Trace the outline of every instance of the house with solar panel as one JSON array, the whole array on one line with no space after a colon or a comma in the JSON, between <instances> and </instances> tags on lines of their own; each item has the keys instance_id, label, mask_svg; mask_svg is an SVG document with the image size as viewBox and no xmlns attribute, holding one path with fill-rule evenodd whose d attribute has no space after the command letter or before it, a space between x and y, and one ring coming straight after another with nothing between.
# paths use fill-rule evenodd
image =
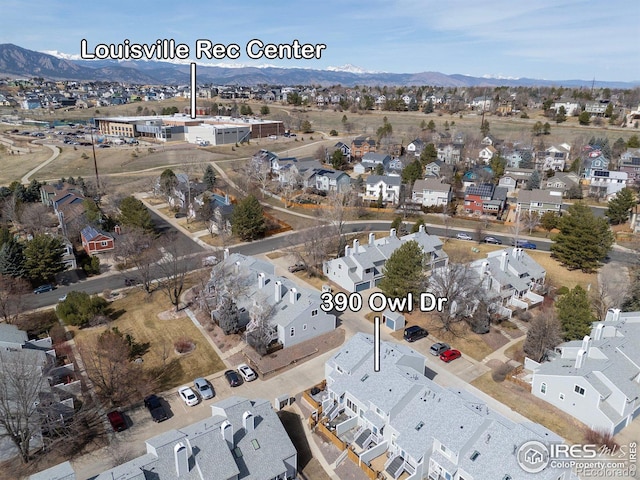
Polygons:
<instances>
[{"instance_id":1,"label":"house with solar panel","mask_svg":"<svg viewBox=\"0 0 640 480\"><path fill-rule=\"evenodd\" d=\"M532 393L539 398L562 410L593 429L616 435L640 415L640 312L622 312L618 309L609 309L604 320L593 324L590 334L582 339L564 343L555 348L556 352L548 361L538 363L528 358L525 361L525 369L532 372Z\"/></svg>"},{"instance_id":2,"label":"house with solar panel","mask_svg":"<svg viewBox=\"0 0 640 480\"><path fill-rule=\"evenodd\" d=\"M349 292L360 292L377 286L384 276L384 265L394 251L406 242L414 240L419 244L426 257L424 268L430 270L434 268L448 265L448 255L442 249L442 242L437 236L427 234L425 227L421 226L418 232L398 237L395 229L390 229L389 236L377 239L374 233L369 233L368 244L361 244L356 238L352 246L345 246L345 256L324 262L323 271L327 278Z\"/></svg>"},{"instance_id":3,"label":"house with solar panel","mask_svg":"<svg viewBox=\"0 0 640 480\"><path fill-rule=\"evenodd\" d=\"M628 173L627 174L630 182L637 182L640 178L640 148L630 148L621 155L620 162L620 171Z\"/></svg>"},{"instance_id":4,"label":"house with solar panel","mask_svg":"<svg viewBox=\"0 0 640 480\"><path fill-rule=\"evenodd\" d=\"M115 247L115 240L112 236L91 226L88 226L81 230L81 237L83 249L85 250L88 255L92 255L113 250Z\"/></svg>"},{"instance_id":5,"label":"house with solar panel","mask_svg":"<svg viewBox=\"0 0 640 480\"><path fill-rule=\"evenodd\" d=\"M470 214L480 215L485 214L500 215L505 208L508 191L506 187L497 187L493 184L489 183L479 183L481 184L471 185L465 190L464 205L464 211Z\"/></svg>"},{"instance_id":6,"label":"house with solar panel","mask_svg":"<svg viewBox=\"0 0 640 480\"><path fill-rule=\"evenodd\" d=\"M445 479L481 480L492 479L527 480L531 479L568 480L577 478L569 468L550 466L535 474L525 472L520 463L527 452L526 443L534 440L547 445L553 442L562 443L563 439L544 427L521 418L507 418L494 410L493 405L464 389L442 387L424 375L427 359L407 345L380 341L379 371L374 364L375 347L373 336L358 332L325 363L326 388L321 400L321 422L348 446L350 456L379 474L378 478L405 478L410 480Z\"/></svg>"}]
</instances>

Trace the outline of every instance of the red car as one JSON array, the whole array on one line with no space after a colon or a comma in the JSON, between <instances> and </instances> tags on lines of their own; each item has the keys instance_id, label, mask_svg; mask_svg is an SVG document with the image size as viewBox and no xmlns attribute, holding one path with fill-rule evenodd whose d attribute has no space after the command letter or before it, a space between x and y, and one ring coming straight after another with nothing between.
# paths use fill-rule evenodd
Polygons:
<instances>
[{"instance_id":1,"label":"red car","mask_svg":"<svg viewBox=\"0 0 640 480\"><path fill-rule=\"evenodd\" d=\"M115 432L119 432L127 429L127 425L124 417L122 413L118 411L112 411L107 414L108 419L112 427Z\"/></svg>"},{"instance_id":2,"label":"red car","mask_svg":"<svg viewBox=\"0 0 640 480\"><path fill-rule=\"evenodd\" d=\"M440 359L445 362L448 363L453 360L461 357L461 352L455 349L449 349L440 354Z\"/></svg>"}]
</instances>

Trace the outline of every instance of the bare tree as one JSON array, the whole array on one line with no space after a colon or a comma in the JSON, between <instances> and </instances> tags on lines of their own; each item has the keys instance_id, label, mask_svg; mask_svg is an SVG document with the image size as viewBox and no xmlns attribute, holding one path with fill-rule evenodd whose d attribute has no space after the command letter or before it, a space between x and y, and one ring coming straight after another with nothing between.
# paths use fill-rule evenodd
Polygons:
<instances>
[{"instance_id":1,"label":"bare tree","mask_svg":"<svg viewBox=\"0 0 640 480\"><path fill-rule=\"evenodd\" d=\"M8 437L18 450L23 463L29 463L32 453L32 439L40 434L42 409L40 403L47 384L46 373L49 369L48 365L39 364L38 360L28 352L21 350L16 352L10 351L0 351L0 436Z\"/></svg>"},{"instance_id":2,"label":"bare tree","mask_svg":"<svg viewBox=\"0 0 640 480\"><path fill-rule=\"evenodd\" d=\"M0 317L8 324L14 324L25 309L25 297L30 291L28 282L21 278L16 278L4 275L0 275Z\"/></svg>"},{"instance_id":3,"label":"bare tree","mask_svg":"<svg viewBox=\"0 0 640 480\"><path fill-rule=\"evenodd\" d=\"M21 218L22 204L15 193L4 199L0 216L7 222L11 222L16 229L16 230L20 231L21 227Z\"/></svg>"},{"instance_id":4,"label":"bare tree","mask_svg":"<svg viewBox=\"0 0 640 480\"><path fill-rule=\"evenodd\" d=\"M264 194L267 189L267 187L271 182L272 178L271 171L271 164L267 161L250 160L242 170L242 172L246 178L255 183L259 186L264 198Z\"/></svg>"},{"instance_id":5,"label":"bare tree","mask_svg":"<svg viewBox=\"0 0 640 480\"><path fill-rule=\"evenodd\" d=\"M25 231L35 236L40 233L43 233L49 229L55 227L57 223L55 216L48 207L41 203L29 203L24 205L20 216L22 225Z\"/></svg>"},{"instance_id":6,"label":"bare tree","mask_svg":"<svg viewBox=\"0 0 640 480\"><path fill-rule=\"evenodd\" d=\"M188 272L188 268L186 259L179 250L178 243L169 237L162 248L164 254L157 264L162 274L162 278L159 282L159 287L167 296L172 304L176 307L176 311L179 311L180 297L184 289L186 276Z\"/></svg>"},{"instance_id":7,"label":"bare tree","mask_svg":"<svg viewBox=\"0 0 640 480\"><path fill-rule=\"evenodd\" d=\"M540 311L531 321L523 347L524 352L528 357L537 362L541 362L546 358L548 351L556 347L563 339L561 325L552 308L548 308Z\"/></svg>"},{"instance_id":8,"label":"bare tree","mask_svg":"<svg viewBox=\"0 0 640 480\"><path fill-rule=\"evenodd\" d=\"M326 227L322 226L317 226L305 230L299 233L302 234L294 240L288 237L290 243L286 250L291 255L295 257L297 261L303 263L307 266L309 274L314 276L318 276L322 275L322 266L324 262L332 257L332 253L338 250L338 238L334 236L330 236L326 234Z\"/></svg>"},{"instance_id":9,"label":"bare tree","mask_svg":"<svg viewBox=\"0 0 640 480\"><path fill-rule=\"evenodd\" d=\"M474 229L476 240L479 244L482 243L485 232L486 231L485 226L485 222L481 221L478 221Z\"/></svg>"},{"instance_id":10,"label":"bare tree","mask_svg":"<svg viewBox=\"0 0 640 480\"><path fill-rule=\"evenodd\" d=\"M535 228L540 224L540 214L537 212L524 212L522 215L522 220L524 227L528 229L530 235Z\"/></svg>"},{"instance_id":11,"label":"bare tree","mask_svg":"<svg viewBox=\"0 0 640 480\"><path fill-rule=\"evenodd\" d=\"M356 192L351 189L343 192L331 191L327 197L328 208L319 211L323 218L327 220L332 231L331 233L338 241L337 255L340 255L346 245L345 234L345 227L347 222L352 219L354 212L354 207L357 196Z\"/></svg>"},{"instance_id":12,"label":"bare tree","mask_svg":"<svg viewBox=\"0 0 640 480\"><path fill-rule=\"evenodd\" d=\"M120 237L116 245L115 257L119 264L120 270L133 269L125 274L126 276L137 281L147 293L151 293L152 289L153 275L153 267L162 259L162 254L159 249L157 243L152 234L145 232L140 229L134 229Z\"/></svg>"},{"instance_id":13,"label":"bare tree","mask_svg":"<svg viewBox=\"0 0 640 480\"><path fill-rule=\"evenodd\" d=\"M250 321L246 328L246 337L247 343L253 347L261 356L267 354L267 349L271 342L277 338L277 333L275 327L271 325L271 320L273 316L275 307L267 302L264 299L254 304L250 311Z\"/></svg>"},{"instance_id":14,"label":"bare tree","mask_svg":"<svg viewBox=\"0 0 640 480\"><path fill-rule=\"evenodd\" d=\"M452 331L454 324L464 320L472 324L470 320L479 308L483 313L488 312L493 302L490 295L483 285L481 276L467 264L449 262L447 266L434 269L429 279L429 289L436 297L446 298L447 302L441 312L436 313L442 324L441 328L445 331Z\"/></svg>"}]
</instances>

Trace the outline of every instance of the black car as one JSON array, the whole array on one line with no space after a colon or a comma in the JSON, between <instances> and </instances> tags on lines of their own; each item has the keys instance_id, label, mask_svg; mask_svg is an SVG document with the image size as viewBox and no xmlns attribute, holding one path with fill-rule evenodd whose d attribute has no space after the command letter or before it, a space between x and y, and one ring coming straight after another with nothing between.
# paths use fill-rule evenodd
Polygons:
<instances>
[{"instance_id":1,"label":"black car","mask_svg":"<svg viewBox=\"0 0 640 480\"><path fill-rule=\"evenodd\" d=\"M152 417L155 422L161 422L168 419L168 416L161 402L159 397L155 395L150 395L144 399L144 404L149 411Z\"/></svg>"},{"instance_id":2,"label":"black car","mask_svg":"<svg viewBox=\"0 0 640 480\"><path fill-rule=\"evenodd\" d=\"M484 238L483 242L488 244L501 245L502 245L502 241L492 236L488 236Z\"/></svg>"},{"instance_id":3,"label":"black car","mask_svg":"<svg viewBox=\"0 0 640 480\"><path fill-rule=\"evenodd\" d=\"M413 342L420 339L428 336L428 331L420 326L412 326L405 329L404 334L404 339L409 342Z\"/></svg>"},{"instance_id":4,"label":"black car","mask_svg":"<svg viewBox=\"0 0 640 480\"><path fill-rule=\"evenodd\" d=\"M241 383L240 379L236 371L234 370L227 370L224 375L228 382L231 387L236 387L240 385Z\"/></svg>"},{"instance_id":5,"label":"black car","mask_svg":"<svg viewBox=\"0 0 640 480\"><path fill-rule=\"evenodd\" d=\"M38 287L32 292L35 294L39 294L47 292L54 290L54 286L50 284L46 284Z\"/></svg>"}]
</instances>

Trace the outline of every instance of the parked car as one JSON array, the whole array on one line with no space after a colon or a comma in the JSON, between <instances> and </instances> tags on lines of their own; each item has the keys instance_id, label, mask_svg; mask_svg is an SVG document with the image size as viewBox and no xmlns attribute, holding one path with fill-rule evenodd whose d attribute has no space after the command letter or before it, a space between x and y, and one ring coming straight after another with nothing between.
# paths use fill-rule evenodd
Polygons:
<instances>
[{"instance_id":1,"label":"parked car","mask_svg":"<svg viewBox=\"0 0 640 480\"><path fill-rule=\"evenodd\" d=\"M197 391L204 400L208 399L213 398L215 394L213 389L210 384L206 379L202 378L196 378L194 381L194 385Z\"/></svg>"},{"instance_id":2,"label":"parked car","mask_svg":"<svg viewBox=\"0 0 640 480\"><path fill-rule=\"evenodd\" d=\"M44 284L34 289L33 293L35 294L39 294L47 292L54 290L54 286L50 284Z\"/></svg>"},{"instance_id":3,"label":"parked car","mask_svg":"<svg viewBox=\"0 0 640 480\"><path fill-rule=\"evenodd\" d=\"M466 233L462 232L456 234L456 239L463 240L473 240L472 236Z\"/></svg>"},{"instance_id":4,"label":"parked car","mask_svg":"<svg viewBox=\"0 0 640 480\"><path fill-rule=\"evenodd\" d=\"M413 342L420 339L428 336L428 331L420 326L415 325L405 329L403 338L408 342Z\"/></svg>"},{"instance_id":5,"label":"parked car","mask_svg":"<svg viewBox=\"0 0 640 480\"><path fill-rule=\"evenodd\" d=\"M224 375L228 382L231 387L236 387L240 385L240 379L236 371L234 370L227 370Z\"/></svg>"},{"instance_id":6,"label":"parked car","mask_svg":"<svg viewBox=\"0 0 640 480\"><path fill-rule=\"evenodd\" d=\"M523 240L519 240L515 242L515 246L520 248L527 249L533 249L533 250L537 249L537 245L534 243L529 241Z\"/></svg>"},{"instance_id":7,"label":"parked car","mask_svg":"<svg viewBox=\"0 0 640 480\"><path fill-rule=\"evenodd\" d=\"M257 376L254 370L246 364L245 363L238 365L238 370L240 374L245 382L249 382L254 380L258 377Z\"/></svg>"},{"instance_id":8,"label":"parked car","mask_svg":"<svg viewBox=\"0 0 640 480\"><path fill-rule=\"evenodd\" d=\"M167 420L168 416L161 402L159 397L155 395L150 395L144 399L144 405L149 411L152 417L155 422L161 422Z\"/></svg>"},{"instance_id":9,"label":"parked car","mask_svg":"<svg viewBox=\"0 0 640 480\"><path fill-rule=\"evenodd\" d=\"M502 241L492 236L488 236L483 239L483 240L484 243L497 245L502 245Z\"/></svg>"},{"instance_id":10,"label":"parked car","mask_svg":"<svg viewBox=\"0 0 640 480\"><path fill-rule=\"evenodd\" d=\"M120 411L112 411L106 414L112 427L115 432L119 432L127 429L127 425L125 419L123 415Z\"/></svg>"},{"instance_id":11,"label":"parked car","mask_svg":"<svg viewBox=\"0 0 640 480\"><path fill-rule=\"evenodd\" d=\"M296 263L296 264L289 266L288 269L289 272L293 273L306 270L306 265L302 263Z\"/></svg>"},{"instance_id":12,"label":"parked car","mask_svg":"<svg viewBox=\"0 0 640 480\"><path fill-rule=\"evenodd\" d=\"M455 359L460 358L461 356L461 352L455 349L449 349L440 354L440 359L446 363L448 363Z\"/></svg>"},{"instance_id":13,"label":"parked car","mask_svg":"<svg viewBox=\"0 0 640 480\"><path fill-rule=\"evenodd\" d=\"M430 353L435 356L438 356L451 348L448 344L441 342L437 342L439 343L434 343L430 348Z\"/></svg>"},{"instance_id":14,"label":"parked car","mask_svg":"<svg viewBox=\"0 0 640 480\"><path fill-rule=\"evenodd\" d=\"M64 294L64 295L58 298L58 302L62 302L66 301L67 297L67 294Z\"/></svg>"},{"instance_id":15,"label":"parked car","mask_svg":"<svg viewBox=\"0 0 640 480\"><path fill-rule=\"evenodd\" d=\"M126 287L127 286L134 286L136 283L134 279L127 278L126 277L124 281Z\"/></svg>"},{"instance_id":16,"label":"parked car","mask_svg":"<svg viewBox=\"0 0 640 480\"><path fill-rule=\"evenodd\" d=\"M178 389L178 393L187 406L196 406L199 402L199 398L192 389L188 386L183 386Z\"/></svg>"}]
</instances>

